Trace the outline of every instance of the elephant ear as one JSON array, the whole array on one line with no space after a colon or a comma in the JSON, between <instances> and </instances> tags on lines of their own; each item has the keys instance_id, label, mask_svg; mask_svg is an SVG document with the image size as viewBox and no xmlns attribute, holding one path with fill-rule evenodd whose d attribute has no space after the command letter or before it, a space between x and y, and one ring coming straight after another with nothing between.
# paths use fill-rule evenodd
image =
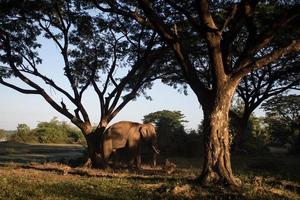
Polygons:
<instances>
[{"instance_id":1,"label":"elephant ear","mask_svg":"<svg viewBox=\"0 0 300 200\"><path fill-rule=\"evenodd\" d=\"M151 137L151 131L149 125L145 124L143 124L140 128L139 130L141 134L142 138L146 140Z\"/></svg>"}]
</instances>

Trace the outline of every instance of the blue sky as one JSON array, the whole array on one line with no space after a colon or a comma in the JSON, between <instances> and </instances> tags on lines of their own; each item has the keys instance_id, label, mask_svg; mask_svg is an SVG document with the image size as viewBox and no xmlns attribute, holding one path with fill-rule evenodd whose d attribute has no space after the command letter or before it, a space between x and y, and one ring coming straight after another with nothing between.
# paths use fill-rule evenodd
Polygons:
<instances>
[{"instance_id":1,"label":"blue sky","mask_svg":"<svg viewBox=\"0 0 300 200\"><path fill-rule=\"evenodd\" d=\"M185 120L189 121L186 125L186 129L196 129L202 119L202 111L196 97L190 89L187 96L179 93L171 87L164 85L158 81L156 81L152 90L148 90L148 94L154 99L151 101L147 100L143 97L139 97L136 101L131 102L116 116L112 122L123 120L127 120L141 122L143 116L152 112L163 110L176 110L180 111L186 116ZM34 128L38 122L44 121L48 121L55 116L64 121L70 121L55 110L39 95L34 95L22 94L15 91L0 84L0 129L12 130L16 128L19 123L24 123ZM62 61L61 56L58 55L58 49L51 41L41 40L43 46L39 52L43 62L39 69L59 84L64 86L69 85L66 81L62 71ZM96 124L99 120L99 112L100 114L97 98L91 88L86 94L83 100L83 103L86 107L89 113L92 122ZM60 101L61 97L58 93L53 91L48 85L43 88L55 99ZM10 81L17 83L14 79Z\"/></svg>"}]
</instances>

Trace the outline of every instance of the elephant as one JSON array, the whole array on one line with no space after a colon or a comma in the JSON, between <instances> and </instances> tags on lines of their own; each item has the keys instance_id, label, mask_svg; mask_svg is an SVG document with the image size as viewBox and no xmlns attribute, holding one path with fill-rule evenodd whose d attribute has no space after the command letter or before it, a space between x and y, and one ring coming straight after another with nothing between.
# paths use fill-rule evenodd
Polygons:
<instances>
[{"instance_id":1,"label":"elephant","mask_svg":"<svg viewBox=\"0 0 300 200\"><path fill-rule=\"evenodd\" d=\"M144 124L128 121L121 121L112 125L107 129L105 131L103 136L102 151L105 162L108 162L111 156L116 154L118 150L124 149L128 150L130 162L131 167L135 162L136 168L141 169L141 148L146 145L150 145L153 151L153 166L157 165L156 164L156 157L159 152L157 145L157 136L155 127L150 123Z\"/></svg>"}]
</instances>

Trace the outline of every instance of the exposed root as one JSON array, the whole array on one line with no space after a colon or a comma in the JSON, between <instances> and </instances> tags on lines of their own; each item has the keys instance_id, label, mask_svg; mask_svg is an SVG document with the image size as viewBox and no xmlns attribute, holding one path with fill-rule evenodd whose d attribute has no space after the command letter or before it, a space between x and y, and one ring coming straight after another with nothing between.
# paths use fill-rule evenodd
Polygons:
<instances>
[{"instance_id":1,"label":"exposed root","mask_svg":"<svg viewBox=\"0 0 300 200\"><path fill-rule=\"evenodd\" d=\"M233 190L238 190L241 188L242 184L241 180L239 178L232 176L232 175L228 177L222 176L215 172L206 172L198 177L195 181L197 183L203 186L211 186L217 184L226 187L228 187Z\"/></svg>"}]
</instances>

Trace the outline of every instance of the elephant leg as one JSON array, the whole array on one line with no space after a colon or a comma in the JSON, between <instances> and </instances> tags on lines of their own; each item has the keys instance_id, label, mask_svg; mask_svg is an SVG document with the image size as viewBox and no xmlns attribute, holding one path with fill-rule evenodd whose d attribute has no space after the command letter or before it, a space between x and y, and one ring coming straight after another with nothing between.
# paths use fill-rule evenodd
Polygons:
<instances>
[{"instance_id":1,"label":"elephant leg","mask_svg":"<svg viewBox=\"0 0 300 200\"><path fill-rule=\"evenodd\" d=\"M128 166L129 168L133 168L135 160L135 152L133 151L136 151L132 148L129 148L128 151Z\"/></svg>"},{"instance_id":2,"label":"elephant leg","mask_svg":"<svg viewBox=\"0 0 300 200\"><path fill-rule=\"evenodd\" d=\"M137 169L141 169L141 146L139 145L138 144L137 149L135 153L136 167Z\"/></svg>"},{"instance_id":3,"label":"elephant leg","mask_svg":"<svg viewBox=\"0 0 300 200\"><path fill-rule=\"evenodd\" d=\"M117 150L113 149L112 156L112 167L115 169L117 167L118 161L118 154Z\"/></svg>"},{"instance_id":4,"label":"elephant leg","mask_svg":"<svg viewBox=\"0 0 300 200\"><path fill-rule=\"evenodd\" d=\"M141 155L139 152L136 156L136 165L137 169L141 169Z\"/></svg>"},{"instance_id":5,"label":"elephant leg","mask_svg":"<svg viewBox=\"0 0 300 200\"><path fill-rule=\"evenodd\" d=\"M133 154L131 152L129 160L129 168L133 168L135 162L135 158Z\"/></svg>"},{"instance_id":6,"label":"elephant leg","mask_svg":"<svg viewBox=\"0 0 300 200\"><path fill-rule=\"evenodd\" d=\"M129 164L130 168L139 168L140 162L140 157L138 156L139 154L138 155L138 150L136 146L130 148L129 157Z\"/></svg>"}]
</instances>

